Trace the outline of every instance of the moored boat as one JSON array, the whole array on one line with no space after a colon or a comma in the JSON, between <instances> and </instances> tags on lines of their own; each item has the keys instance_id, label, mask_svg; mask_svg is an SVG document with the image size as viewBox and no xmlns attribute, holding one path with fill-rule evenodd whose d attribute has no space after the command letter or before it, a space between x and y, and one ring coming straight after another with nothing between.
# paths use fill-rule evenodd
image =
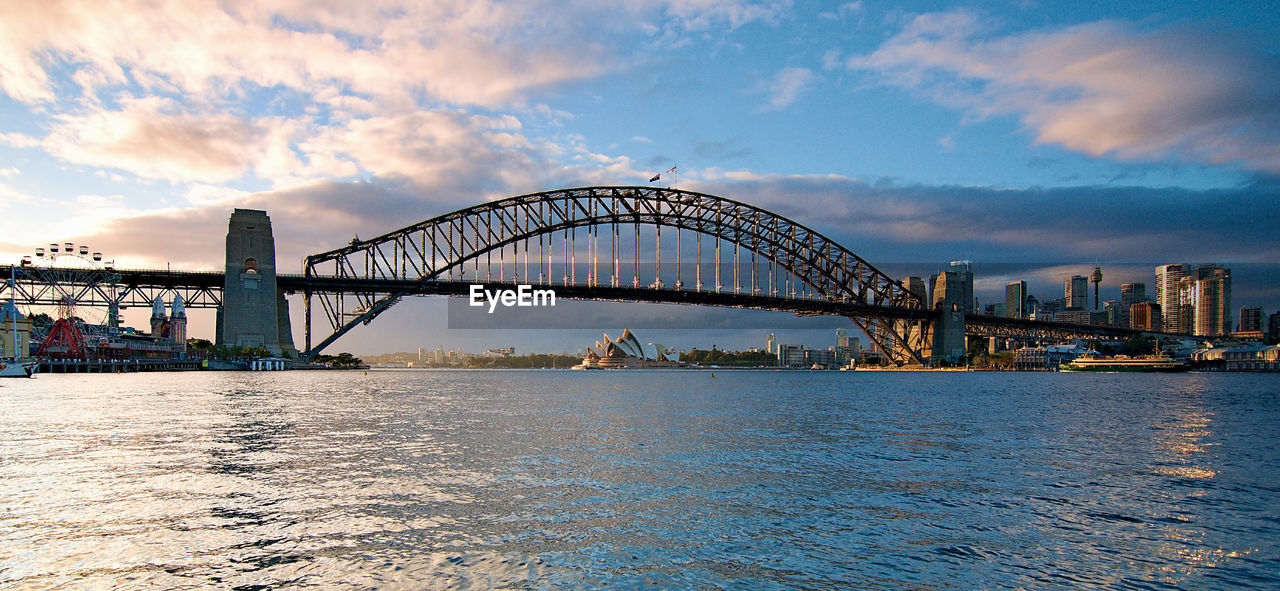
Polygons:
<instances>
[{"instance_id":1,"label":"moored boat","mask_svg":"<svg viewBox=\"0 0 1280 591\"><path fill-rule=\"evenodd\" d=\"M34 377L38 365L38 361L23 361L5 360L0 362L0 377Z\"/></svg>"}]
</instances>

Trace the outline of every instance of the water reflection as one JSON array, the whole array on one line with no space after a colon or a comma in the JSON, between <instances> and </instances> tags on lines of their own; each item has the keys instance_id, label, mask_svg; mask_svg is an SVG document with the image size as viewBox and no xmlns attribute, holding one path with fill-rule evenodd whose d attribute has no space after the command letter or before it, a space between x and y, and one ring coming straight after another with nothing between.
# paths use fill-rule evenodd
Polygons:
<instances>
[{"instance_id":1,"label":"water reflection","mask_svg":"<svg viewBox=\"0 0 1280 591\"><path fill-rule=\"evenodd\" d=\"M1251 397L1258 376L1162 377L1033 375L925 375L741 372L643 372L606 374L558 372L302 372L273 375L191 374L178 385L159 376L49 376L0 404L0 588L382 588L495 587L842 588L1274 587L1280 535L1280 446L1273 442L1280 409Z\"/></svg>"}]
</instances>

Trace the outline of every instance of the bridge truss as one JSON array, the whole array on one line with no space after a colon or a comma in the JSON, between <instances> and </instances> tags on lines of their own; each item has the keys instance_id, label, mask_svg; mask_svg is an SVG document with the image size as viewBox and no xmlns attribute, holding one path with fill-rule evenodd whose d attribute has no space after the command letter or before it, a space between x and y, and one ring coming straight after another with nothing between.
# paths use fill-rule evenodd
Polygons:
<instances>
[{"instance_id":1,"label":"bridge truss","mask_svg":"<svg viewBox=\"0 0 1280 591\"><path fill-rule=\"evenodd\" d=\"M849 317L887 358L896 363L923 363L929 358L929 333L938 313L927 309L922 297L851 252L810 228L751 205L702 193L647 187L586 187L517 196L452 212L367 240L356 239L343 248L306 257L303 275L277 275L277 286L283 293L304 295L307 355L314 355L357 325L366 324L408 295L467 295L470 284L554 286L558 297L573 299L690 304L785 311L801 315L836 315ZM188 308L220 308L223 301L224 273L139 269L112 269L109 281L62 281L78 306L150 306L157 296L167 301L180 294ZM1115 328L968 315L964 320L967 335L1053 340L1098 336L1169 335ZM32 269L0 267L0 300L12 289L19 305L55 307L65 301L67 290L50 290L50 283ZM313 298L332 331L313 346Z\"/></svg>"},{"instance_id":2,"label":"bridge truss","mask_svg":"<svg viewBox=\"0 0 1280 591\"><path fill-rule=\"evenodd\" d=\"M181 295L187 308L219 308L222 304L224 273L134 269L108 269L102 277L96 277L91 280L66 274L57 284L48 279L49 270L24 267L13 267L14 297L18 304L26 306L54 307L62 303L68 297L78 306L95 306L108 307L113 304L122 309L133 306L150 307L157 296L169 301L175 295ZM10 278L10 267L0 267L0 292L7 300L7 283Z\"/></svg>"},{"instance_id":3,"label":"bridge truss","mask_svg":"<svg viewBox=\"0 0 1280 591\"><path fill-rule=\"evenodd\" d=\"M368 289L337 292L305 289L306 347L313 355L357 325L367 323L407 295L426 293L442 283L522 283L571 289L587 299L637 299L640 293L656 293L646 301L665 301L676 298L655 292L693 293L684 299L704 304L732 294L737 307L806 310L812 300L837 304L886 357L898 363L924 363L928 317L922 298L857 255L806 226L751 205L703 193L651 187L590 187L534 193L490 202L439 216L368 240L355 239L345 247L307 257L303 274L308 279L364 283ZM312 298L316 298L332 333L312 346Z\"/></svg>"}]
</instances>

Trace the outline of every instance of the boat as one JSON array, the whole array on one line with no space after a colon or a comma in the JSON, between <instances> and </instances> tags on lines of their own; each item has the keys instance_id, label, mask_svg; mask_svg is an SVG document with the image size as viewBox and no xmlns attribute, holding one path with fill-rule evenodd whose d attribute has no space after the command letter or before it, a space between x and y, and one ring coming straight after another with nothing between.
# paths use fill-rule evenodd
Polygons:
<instances>
[{"instance_id":1,"label":"boat","mask_svg":"<svg viewBox=\"0 0 1280 591\"><path fill-rule=\"evenodd\" d=\"M1069 363L1064 363L1059 366L1060 371L1079 372L1179 372L1189 370L1189 365L1185 362L1173 359L1169 357L1152 355L1135 357L1121 356L1110 357L1088 356L1081 356Z\"/></svg>"},{"instance_id":2,"label":"boat","mask_svg":"<svg viewBox=\"0 0 1280 591\"><path fill-rule=\"evenodd\" d=\"M39 362L33 360L29 361L4 360L0 362L0 377L34 377Z\"/></svg>"}]
</instances>

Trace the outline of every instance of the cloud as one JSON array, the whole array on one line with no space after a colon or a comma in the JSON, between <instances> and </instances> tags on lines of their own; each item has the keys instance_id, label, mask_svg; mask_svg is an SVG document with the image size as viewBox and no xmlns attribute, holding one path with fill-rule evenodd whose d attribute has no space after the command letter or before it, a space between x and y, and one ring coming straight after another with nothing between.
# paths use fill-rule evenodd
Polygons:
<instances>
[{"instance_id":1,"label":"cloud","mask_svg":"<svg viewBox=\"0 0 1280 591\"><path fill-rule=\"evenodd\" d=\"M791 105L804 93L811 89L816 79L816 75L810 69L798 67L790 67L782 70L770 80L761 86L760 90L769 94L768 102L760 107L759 111L774 111L781 110Z\"/></svg>"},{"instance_id":2,"label":"cloud","mask_svg":"<svg viewBox=\"0 0 1280 591\"><path fill-rule=\"evenodd\" d=\"M247 2L154 4L140 0L105 3L37 2L8 3L0 11L0 88L14 99L29 103L52 102L60 92L54 72L62 67L90 95L97 87L135 84L150 91L201 96L242 92L251 87L283 87L311 93L340 88L344 93L410 103L419 94L454 105L511 105L533 89L607 73L626 60L617 56L627 45L618 41L618 33L641 34L646 20L663 20L679 30L702 30L723 22L734 28L753 21L775 19L790 3L721 0L673 0L667 3L605 2L562 3L549 0L522 2L455 0L425 3L406 0L374 0L367 2Z\"/></svg>"},{"instance_id":3,"label":"cloud","mask_svg":"<svg viewBox=\"0 0 1280 591\"><path fill-rule=\"evenodd\" d=\"M308 152L344 155L357 162L362 169L382 178L406 179L420 186L433 186L443 179L468 180L476 190L515 183L517 179L536 176L538 166L542 164L534 145L520 133L522 125L516 117L473 115L454 110L420 110L407 114L354 120L344 126L327 129L304 143L302 148Z\"/></svg>"},{"instance_id":4,"label":"cloud","mask_svg":"<svg viewBox=\"0 0 1280 591\"><path fill-rule=\"evenodd\" d=\"M1238 188L1209 190L1131 187L1007 188L908 184L886 179L871 182L836 176L788 176L738 172L711 171L683 184L688 188L743 200L809 225L871 261L946 261L959 258L999 262L1139 261L1144 262L1195 260L1270 261L1280 258L1280 240L1265 221L1280 216L1280 183L1264 178Z\"/></svg>"},{"instance_id":5,"label":"cloud","mask_svg":"<svg viewBox=\"0 0 1280 591\"><path fill-rule=\"evenodd\" d=\"M40 139L23 134L14 132L7 132L5 133L0 133L0 144L2 144L17 148L25 148L36 147L40 145Z\"/></svg>"},{"instance_id":6,"label":"cloud","mask_svg":"<svg viewBox=\"0 0 1280 591\"><path fill-rule=\"evenodd\" d=\"M958 11L919 15L871 54L846 59L848 69L868 73L874 81L911 91L976 118L1015 116L1034 134L1037 143L1056 144L1088 155L1126 160L1235 165L1275 174L1280 168L1280 59L1250 44L1248 36L1235 31L1186 26L1149 30L1128 22L1102 21L1060 29L993 36L974 12Z\"/></svg>"},{"instance_id":7,"label":"cloud","mask_svg":"<svg viewBox=\"0 0 1280 591\"><path fill-rule=\"evenodd\" d=\"M549 159L577 149L525 137L520 116L542 125L561 126L572 114L525 101L544 88L633 67L644 60L643 24L652 20L682 36L714 26L734 27L778 18L790 2L743 0L673 0L667 3L607 2L506 2L374 0L367 2L262 2L178 3L158 7L140 0L111 3L19 3L0 6L0 90L27 104L48 131L42 138L16 133L0 134L0 143L17 147L39 147L64 162L129 172L141 179L165 179L173 182L222 183L257 176L276 188L296 187L320 179L367 177L431 188L439 177L468 178L472 190L500 192L545 177ZM571 166L572 176L593 176L600 172Z\"/></svg>"},{"instance_id":8,"label":"cloud","mask_svg":"<svg viewBox=\"0 0 1280 591\"><path fill-rule=\"evenodd\" d=\"M863 13L863 8L861 0L853 2L847 2L842 4L834 11L825 12L819 13L819 18L826 20L842 20L852 16Z\"/></svg>"},{"instance_id":9,"label":"cloud","mask_svg":"<svg viewBox=\"0 0 1280 591\"><path fill-rule=\"evenodd\" d=\"M223 114L200 116L177 112L177 104L159 97L126 100L122 109L117 111L100 109L77 115L60 115L53 131L42 141L47 152L68 162L126 170L143 177L177 180L227 181L240 177L248 170L262 134L253 124L235 116Z\"/></svg>"},{"instance_id":10,"label":"cloud","mask_svg":"<svg viewBox=\"0 0 1280 591\"><path fill-rule=\"evenodd\" d=\"M312 91L332 84L368 96L408 97L419 91L456 103L493 105L507 101L524 89L598 73L604 62L599 46L588 41L570 49L541 41L534 29L557 27L558 20L523 3L440 2L431 4L378 2L321 4L281 3L269 7L259 2L228 3L227 8L215 3L170 4L160 9L142 2L70 4L53 2L8 6L0 33L5 57L0 58L3 87L14 98L25 102L50 101L56 94L46 68L60 61L71 65L81 85L120 84L130 80L151 89L201 95L249 84L265 88L276 86Z\"/></svg>"}]
</instances>

